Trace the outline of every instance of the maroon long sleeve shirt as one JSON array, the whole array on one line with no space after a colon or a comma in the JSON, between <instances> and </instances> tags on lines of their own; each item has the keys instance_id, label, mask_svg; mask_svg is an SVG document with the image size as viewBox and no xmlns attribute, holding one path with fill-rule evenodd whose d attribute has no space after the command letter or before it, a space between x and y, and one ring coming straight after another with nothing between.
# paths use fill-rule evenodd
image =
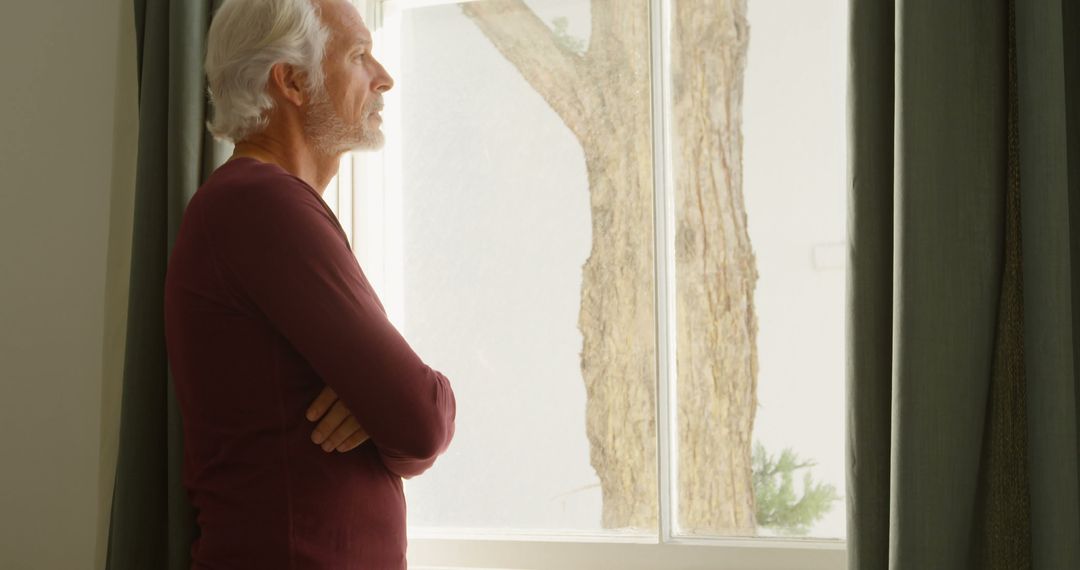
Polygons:
<instances>
[{"instance_id":1,"label":"maroon long sleeve shirt","mask_svg":"<svg viewBox=\"0 0 1080 570\"><path fill-rule=\"evenodd\" d=\"M278 166L239 157L220 166L197 191L187 206L169 262L165 290L165 329L167 353L183 422L184 444L183 483L196 510L201 534L191 548L194 568L220 570L378 570L406 568L406 508L402 480L425 472L449 445L455 430L456 401L447 377L423 363L387 318L384 308L361 269L335 216L312 187ZM305 411L324 386L331 386L371 438L350 452L325 452L309 438L316 424L305 419Z\"/></svg>"}]
</instances>

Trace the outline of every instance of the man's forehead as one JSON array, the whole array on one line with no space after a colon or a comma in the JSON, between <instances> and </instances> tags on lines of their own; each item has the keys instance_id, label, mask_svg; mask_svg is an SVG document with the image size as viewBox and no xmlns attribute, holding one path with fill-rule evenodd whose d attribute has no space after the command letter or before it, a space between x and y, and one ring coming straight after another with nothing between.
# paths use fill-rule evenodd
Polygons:
<instances>
[{"instance_id":1,"label":"man's forehead","mask_svg":"<svg viewBox=\"0 0 1080 570\"><path fill-rule=\"evenodd\" d=\"M350 52L356 49L360 49L369 50L373 47L370 33L365 29L361 30L349 29L343 32L344 35L340 39L346 50Z\"/></svg>"},{"instance_id":2,"label":"man's forehead","mask_svg":"<svg viewBox=\"0 0 1080 570\"><path fill-rule=\"evenodd\" d=\"M372 42L371 33L354 7L350 6L353 10L352 14L345 15L342 19L344 37L347 38L350 44L365 44L370 45Z\"/></svg>"},{"instance_id":3,"label":"man's forehead","mask_svg":"<svg viewBox=\"0 0 1080 570\"><path fill-rule=\"evenodd\" d=\"M322 18L337 38L339 42L350 47L363 46L370 46L372 42L371 35L356 7L349 2L323 3L322 8Z\"/></svg>"},{"instance_id":4,"label":"man's forehead","mask_svg":"<svg viewBox=\"0 0 1080 570\"><path fill-rule=\"evenodd\" d=\"M369 33L367 33L362 36L355 36L351 42L351 47L372 47L372 41Z\"/></svg>"}]
</instances>

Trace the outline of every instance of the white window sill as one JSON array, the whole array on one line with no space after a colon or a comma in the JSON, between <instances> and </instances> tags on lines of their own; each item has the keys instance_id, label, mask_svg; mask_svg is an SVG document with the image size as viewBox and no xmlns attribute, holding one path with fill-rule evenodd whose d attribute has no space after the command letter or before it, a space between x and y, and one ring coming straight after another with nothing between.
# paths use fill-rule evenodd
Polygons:
<instances>
[{"instance_id":1,"label":"white window sill","mask_svg":"<svg viewBox=\"0 0 1080 570\"><path fill-rule=\"evenodd\" d=\"M568 533L542 535L534 533L463 529L457 530L409 528L408 564L412 570L587 570L616 568L620 570L701 570L710 569L767 570L846 570L846 542L842 540L777 538L673 538L670 542L659 544L655 535Z\"/></svg>"}]
</instances>

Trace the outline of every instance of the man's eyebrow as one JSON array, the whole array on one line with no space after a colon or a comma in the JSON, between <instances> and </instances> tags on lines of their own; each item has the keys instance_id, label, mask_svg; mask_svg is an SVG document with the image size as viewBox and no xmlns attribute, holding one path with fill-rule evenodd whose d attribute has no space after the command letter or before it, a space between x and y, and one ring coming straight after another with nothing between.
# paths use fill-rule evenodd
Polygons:
<instances>
[{"instance_id":1,"label":"man's eyebrow","mask_svg":"<svg viewBox=\"0 0 1080 570\"><path fill-rule=\"evenodd\" d=\"M373 45L371 41L362 39L357 39L359 40L354 41L351 47L353 49L362 47L365 48L369 48Z\"/></svg>"}]
</instances>

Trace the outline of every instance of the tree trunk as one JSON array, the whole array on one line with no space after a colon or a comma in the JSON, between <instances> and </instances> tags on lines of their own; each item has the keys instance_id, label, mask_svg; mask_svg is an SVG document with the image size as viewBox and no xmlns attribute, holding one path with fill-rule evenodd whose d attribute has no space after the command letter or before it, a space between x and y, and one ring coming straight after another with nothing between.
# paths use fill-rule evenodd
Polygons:
<instances>
[{"instance_id":1,"label":"tree trunk","mask_svg":"<svg viewBox=\"0 0 1080 570\"><path fill-rule=\"evenodd\" d=\"M591 463L602 483L603 527L657 530L656 363L651 106L648 3L644 0L594 0L592 4L592 32L587 53L579 54L563 44L521 0L492 0L462 4L462 9L576 134L586 158L592 214L592 250L583 268L582 305L578 324L584 338L581 363L587 398L586 421ZM745 0L675 1L673 64L675 128L677 346L679 434L679 532L746 535L755 533L751 470L751 435L756 403L756 320L752 302L757 273L748 237L741 185L741 92L746 50Z\"/></svg>"},{"instance_id":2,"label":"tree trunk","mask_svg":"<svg viewBox=\"0 0 1080 570\"><path fill-rule=\"evenodd\" d=\"M742 188L742 88L748 42L745 0L675 1L672 41L672 89L674 113L673 152L676 209L677 349L680 448L679 469L680 525L687 534L755 535L756 527L751 465L753 423L757 407L756 382L758 369L756 344L757 322L752 298L758 275L749 237Z\"/></svg>"},{"instance_id":3,"label":"tree trunk","mask_svg":"<svg viewBox=\"0 0 1080 570\"><path fill-rule=\"evenodd\" d=\"M657 529L656 370L654 295L654 267L652 170L650 162L639 158L651 153L646 122L633 132L583 141L592 207L592 251L583 267L582 302L578 325L584 339L581 367L586 389L586 430L590 445L592 465L601 481L603 528Z\"/></svg>"}]
</instances>

